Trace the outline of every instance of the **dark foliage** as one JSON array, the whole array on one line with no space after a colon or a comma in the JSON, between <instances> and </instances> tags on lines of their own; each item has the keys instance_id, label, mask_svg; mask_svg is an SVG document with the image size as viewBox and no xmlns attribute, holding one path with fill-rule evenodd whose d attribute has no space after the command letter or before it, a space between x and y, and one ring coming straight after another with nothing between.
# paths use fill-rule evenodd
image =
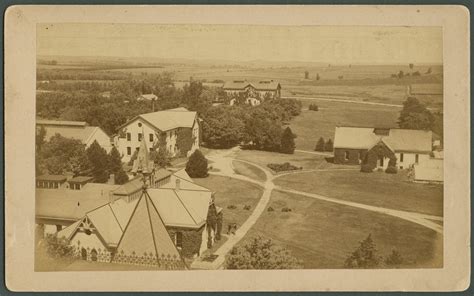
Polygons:
<instances>
[{"instance_id":1,"label":"dark foliage","mask_svg":"<svg viewBox=\"0 0 474 296\"><path fill-rule=\"evenodd\" d=\"M291 130L288 126L284 131L282 135L281 140L280 152L287 154L293 154L296 146L295 143L294 138L295 140L296 136Z\"/></svg>"},{"instance_id":2,"label":"dark foliage","mask_svg":"<svg viewBox=\"0 0 474 296\"><path fill-rule=\"evenodd\" d=\"M345 262L345 267L350 268L376 268L379 264L379 259L377 253L376 246L372 239L371 235L370 233L365 240L361 241L357 249L348 256Z\"/></svg>"},{"instance_id":3,"label":"dark foliage","mask_svg":"<svg viewBox=\"0 0 474 296\"><path fill-rule=\"evenodd\" d=\"M330 140L329 138L325 144L324 150L328 152L332 152L333 150L333 143L331 139Z\"/></svg>"},{"instance_id":4,"label":"dark foliage","mask_svg":"<svg viewBox=\"0 0 474 296\"><path fill-rule=\"evenodd\" d=\"M324 152L325 150L325 142L323 138L321 137L320 137L315 147L315 151Z\"/></svg>"},{"instance_id":5,"label":"dark foliage","mask_svg":"<svg viewBox=\"0 0 474 296\"><path fill-rule=\"evenodd\" d=\"M95 140L89 147L86 151L87 158L91 169L91 175L94 177L94 181L98 183L104 183L108 181L109 175L109 161L107 153Z\"/></svg>"},{"instance_id":6,"label":"dark foliage","mask_svg":"<svg viewBox=\"0 0 474 296\"><path fill-rule=\"evenodd\" d=\"M286 162L281 164L275 163L273 163L267 164L267 168L268 167L274 171L277 172L285 171L300 170L302 169L302 167L298 167L293 165L288 162Z\"/></svg>"},{"instance_id":7,"label":"dark foliage","mask_svg":"<svg viewBox=\"0 0 474 296\"><path fill-rule=\"evenodd\" d=\"M203 178L208 176L208 162L200 150L197 150L190 156L185 169L189 176L193 178Z\"/></svg>"}]
</instances>

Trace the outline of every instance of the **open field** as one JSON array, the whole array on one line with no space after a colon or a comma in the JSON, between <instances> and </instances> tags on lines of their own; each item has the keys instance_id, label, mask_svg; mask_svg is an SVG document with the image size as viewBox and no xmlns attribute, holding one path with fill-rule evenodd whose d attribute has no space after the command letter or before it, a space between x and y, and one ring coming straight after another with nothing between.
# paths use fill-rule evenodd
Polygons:
<instances>
[{"instance_id":1,"label":"open field","mask_svg":"<svg viewBox=\"0 0 474 296\"><path fill-rule=\"evenodd\" d=\"M395 248L401 253L403 260L402 268L442 267L443 247L442 236L435 232L419 225L392 217L349 207L316 200L307 197L278 192L273 192L269 206L274 207L274 212L265 211L254 226L239 244L244 244L251 238L259 235L273 239L277 244L287 247L297 259L302 260L305 268L343 268L346 257L370 234L375 242L379 256L386 256ZM282 207L290 207L293 212L285 213L281 212Z\"/></svg>"},{"instance_id":2,"label":"open field","mask_svg":"<svg viewBox=\"0 0 474 296\"><path fill-rule=\"evenodd\" d=\"M266 180L266 176L264 172L254 166L250 165L249 164L237 161L233 161L232 163L235 173L251 178L251 179L263 182Z\"/></svg>"},{"instance_id":3,"label":"open field","mask_svg":"<svg viewBox=\"0 0 474 296\"><path fill-rule=\"evenodd\" d=\"M228 223L237 223L238 227L248 218L254 209L260 198L262 193L262 189L256 185L247 182L225 177L211 175L205 178L194 179L195 183L205 187L215 192L215 201L216 205L223 208L224 212L222 233L226 233L228 228ZM249 210L244 210L244 205L248 205L252 208ZM236 209L228 209L228 205L235 205Z\"/></svg>"},{"instance_id":4,"label":"open field","mask_svg":"<svg viewBox=\"0 0 474 296\"><path fill-rule=\"evenodd\" d=\"M322 137L326 140L330 138L334 141L335 126L355 126L366 127L370 126L385 127L397 127L397 120L399 116L400 108L384 106L352 104L348 103L323 101L302 99L303 105L303 110L301 114L293 119L290 123L291 130L298 136L295 140L296 144L296 149L313 151L319 138ZM312 111L308 110L308 105L312 103L319 106L319 111Z\"/></svg>"},{"instance_id":5,"label":"open field","mask_svg":"<svg viewBox=\"0 0 474 296\"><path fill-rule=\"evenodd\" d=\"M440 216L443 216L443 186L436 184L422 184L409 182L406 175L406 171L402 170L397 174L387 174L383 172L366 173L362 173L358 171L338 171L314 172L283 176L275 180L275 184L280 186L310 193L319 194L333 198L361 203L376 206Z\"/></svg>"},{"instance_id":6,"label":"open field","mask_svg":"<svg viewBox=\"0 0 474 296\"><path fill-rule=\"evenodd\" d=\"M278 80L282 86L282 96L343 96L353 99L387 103L400 104L404 101L406 93L406 86L410 84L439 87L443 80L442 75L443 67L439 65L415 65L412 70L406 65L339 65L290 63L244 62L239 64L218 62L169 61L156 61L151 64L142 60L128 60L120 59L103 61L98 58L91 58L83 60L68 60L65 56L59 60L57 65L38 64L38 71L57 70L84 73L109 74L124 78L128 75L137 76L167 72L172 73L176 87L181 88L192 79L203 81L206 86L218 87L223 84L215 81L243 80L256 81L264 79ZM442 103L442 96L438 96L421 100L431 107L440 107ZM420 72L421 76L408 76L401 79L390 77L400 71L407 73ZM309 78L305 80L305 71L309 71ZM425 74L430 67L432 70L431 74ZM318 74L320 79L316 80Z\"/></svg>"}]
</instances>

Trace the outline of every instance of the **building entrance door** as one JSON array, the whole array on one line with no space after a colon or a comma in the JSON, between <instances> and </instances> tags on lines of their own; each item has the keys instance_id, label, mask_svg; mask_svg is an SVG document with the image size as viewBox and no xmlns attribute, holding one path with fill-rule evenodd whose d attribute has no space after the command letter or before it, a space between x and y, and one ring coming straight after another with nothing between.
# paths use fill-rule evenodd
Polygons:
<instances>
[{"instance_id":1,"label":"building entrance door","mask_svg":"<svg viewBox=\"0 0 474 296\"><path fill-rule=\"evenodd\" d=\"M97 261L97 251L94 249L92 249L91 254L91 261Z\"/></svg>"},{"instance_id":2,"label":"building entrance door","mask_svg":"<svg viewBox=\"0 0 474 296\"><path fill-rule=\"evenodd\" d=\"M85 248L82 248L81 251L81 259L83 260L87 260L87 252Z\"/></svg>"}]
</instances>

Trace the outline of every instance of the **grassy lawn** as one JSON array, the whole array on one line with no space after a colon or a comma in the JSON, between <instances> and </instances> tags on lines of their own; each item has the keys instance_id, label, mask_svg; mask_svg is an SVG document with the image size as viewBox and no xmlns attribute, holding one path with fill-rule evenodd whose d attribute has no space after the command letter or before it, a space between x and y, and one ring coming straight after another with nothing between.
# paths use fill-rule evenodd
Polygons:
<instances>
[{"instance_id":1,"label":"grassy lawn","mask_svg":"<svg viewBox=\"0 0 474 296\"><path fill-rule=\"evenodd\" d=\"M265 211L254 226L239 244L244 244L250 239L259 235L273 239L276 244L287 247L295 257L303 261L304 267L309 269L328 268L343 268L346 257L370 234L375 242L379 256L386 256L395 248L400 252L403 258L403 263L401 267L409 268L432 267L442 267L443 248L441 235L429 229L410 222L393 217L313 199L307 197L278 192L273 192L269 206L274 207L274 212ZM292 212L286 213L280 211L284 207L292 208Z\"/></svg>"},{"instance_id":2,"label":"grassy lawn","mask_svg":"<svg viewBox=\"0 0 474 296\"><path fill-rule=\"evenodd\" d=\"M306 169L320 169L341 167L343 166L331 164L326 161L324 156L310 154L297 152L293 154L285 154L273 152L260 151L254 150L240 150L235 158L239 159L246 160L260 165L267 168L267 164L272 163L281 163L288 162L296 166L301 167L305 170Z\"/></svg>"},{"instance_id":3,"label":"grassy lawn","mask_svg":"<svg viewBox=\"0 0 474 296\"><path fill-rule=\"evenodd\" d=\"M290 123L291 130L298 136L295 140L296 144L296 149L313 151L319 138L322 137L326 140L330 138L334 141L335 126L355 126L366 127L370 126L397 127L397 120L399 116L400 108L393 107L377 106L325 101L302 99L303 105L303 110L301 114L293 119ZM320 111L309 111L307 106L311 103L318 105Z\"/></svg>"},{"instance_id":4,"label":"grassy lawn","mask_svg":"<svg viewBox=\"0 0 474 296\"><path fill-rule=\"evenodd\" d=\"M206 178L198 179L194 179L195 183L205 187L215 192L215 201L216 205L223 208L224 213L222 233L227 233L229 223L236 223L238 228L245 222L250 215L260 199L263 190L255 184L226 177L211 175ZM250 205L250 210L244 210L244 205ZM235 209L227 209L231 205L237 206Z\"/></svg>"},{"instance_id":5,"label":"grassy lawn","mask_svg":"<svg viewBox=\"0 0 474 296\"><path fill-rule=\"evenodd\" d=\"M319 194L334 198L389 208L423 213L441 216L443 215L443 186L438 184L431 185L409 182L406 176L406 172L402 170L397 174L387 174L383 172L366 173L362 173L358 171L338 171L314 172L283 176L275 180L275 184L284 187L306 192Z\"/></svg>"},{"instance_id":6,"label":"grassy lawn","mask_svg":"<svg viewBox=\"0 0 474 296\"><path fill-rule=\"evenodd\" d=\"M264 172L260 169L254 166L250 165L249 164L237 161L233 161L232 164L236 173L241 175L246 176L254 180L260 181L264 182L266 180L266 176Z\"/></svg>"}]
</instances>

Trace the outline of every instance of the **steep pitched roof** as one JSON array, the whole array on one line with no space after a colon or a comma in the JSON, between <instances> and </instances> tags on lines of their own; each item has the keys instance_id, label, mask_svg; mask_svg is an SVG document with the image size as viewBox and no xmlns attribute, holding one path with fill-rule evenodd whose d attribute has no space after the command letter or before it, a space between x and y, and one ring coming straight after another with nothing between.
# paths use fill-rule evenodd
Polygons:
<instances>
[{"instance_id":1,"label":"steep pitched roof","mask_svg":"<svg viewBox=\"0 0 474 296\"><path fill-rule=\"evenodd\" d=\"M138 152L137 157L133 162L132 173L138 173L148 174L152 172L153 170L154 165L153 161L150 161L149 156L149 152L146 146L146 141L143 139L140 144L140 147Z\"/></svg>"},{"instance_id":2,"label":"steep pitched roof","mask_svg":"<svg viewBox=\"0 0 474 296\"><path fill-rule=\"evenodd\" d=\"M334 148L364 149L368 149L372 147L382 139L386 145L396 152L409 152L430 153L432 149L432 131L400 129L389 129L389 132L387 136L374 133L375 128L355 127L336 127L335 133Z\"/></svg>"},{"instance_id":3,"label":"steep pitched roof","mask_svg":"<svg viewBox=\"0 0 474 296\"><path fill-rule=\"evenodd\" d=\"M123 257L152 257L155 262L161 267L162 266L166 269L171 266L184 268L184 264L176 247L172 241L158 212L152 203L148 195L145 191L138 201L130 219L119 242L113 262L121 262Z\"/></svg>"},{"instance_id":4,"label":"steep pitched roof","mask_svg":"<svg viewBox=\"0 0 474 296\"><path fill-rule=\"evenodd\" d=\"M189 111L185 108L181 107L182 108L178 108L160 111L143 114L137 116L120 127L122 128L128 125L138 119L142 119L153 127L161 131L166 131L177 128L193 128L195 120L197 116L197 112L193 111Z\"/></svg>"},{"instance_id":5,"label":"steep pitched roof","mask_svg":"<svg viewBox=\"0 0 474 296\"><path fill-rule=\"evenodd\" d=\"M223 88L223 89L234 90L244 90L246 87L251 86L257 90L270 90L272 91L277 90L280 85L279 82L271 80L264 80L255 82L251 82L244 80L236 80L232 81L228 81L224 83Z\"/></svg>"}]
</instances>

